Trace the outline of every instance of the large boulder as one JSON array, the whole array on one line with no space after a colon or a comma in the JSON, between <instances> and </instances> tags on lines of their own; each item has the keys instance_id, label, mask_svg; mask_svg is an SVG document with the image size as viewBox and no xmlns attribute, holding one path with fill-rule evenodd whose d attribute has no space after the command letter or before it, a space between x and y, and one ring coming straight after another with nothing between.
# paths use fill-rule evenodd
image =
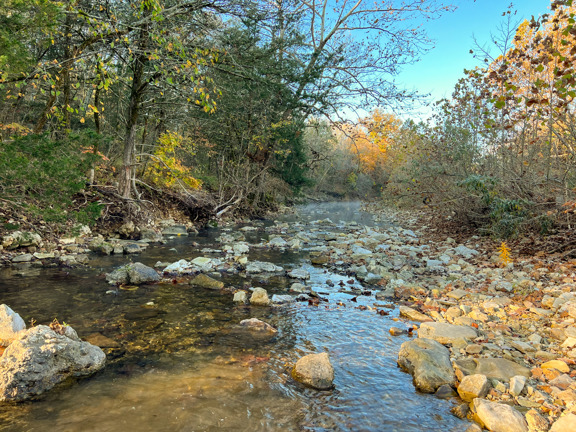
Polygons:
<instances>
[{"instance_id":1,"label":"large boulder","mask_svg":"<svg viewBox=\"0 0 576 432\"><path fill-rule=\"evenodd\" d=\"M478 398L473 400L473 410L477 418L489 431L496 432L528 432L528 425L523 415L518 411L508 405L489 401Z\"/></svg>"},{"instance_id":2,"label":"large boulder","mask_svg":"<svg viewBox=\"0 0 576 432\"><path fill-rule=\"evenodd\" d=\"M424 322L418 331L418 338L426 338L435 340L443 344L452 344L458 341L475 339L477 336L477 332L471 327L438 322Z\"/></svg>"},{"instance_id":3,"label":"large boulder","mask_svg":"<svg viewBox=\"0 0 576 432\"><path fill-rule=\"evenodd\" d=\"M106 279L111 285L122 284L130 284L137 285L150 282L158 282L161 278L156 270L141 263L134 263L128 264L110 273L106 274Z\"/></svg>"},{"instance_id":4,"label":"large boulder","mask_svg":"<svg viewBox=\"0 0 576 432\"><path fill-rule=\"evenodd\" d=\"M426 393L433 393L441 386L445 384L453 386L455 383L455 377L453 368L450 362L450 354L448 349L438 342L430 339L421 338L409 341L403 343L400 349L398 357L398 365L413 376L414 385L419 390Z\"/></svg>"},{"instance_id":5,"label":"large boulder","mask_svg":"<svg viewBox=\"0 0 576 432\"><path fill-rule=\"evenodd\" d=\"M455 361L454 366L462 376L468 375L479 374L484 375L488 378L492 379L496 379L500 381L507 382L513 377L518 376L530 377L531 373L529 369L514 362L506 359L498 358L474 358L472 359L464 359Z\"/></svg>"},{"instance_id":6,"label":"large boulder","mask_svg":"<svg viewBox=\"0 0 576 432\"><path fill-rule=\"evenodd\" d=\"M0 305L0 346L7 346L22 333L26 329L26 325L23 319L15 312L11 308L4 304Z\"/></svg>"},{"instance_id":7,"label":"large boulder","mask_svg":"<svg viewBox=\"0 0 576 432\"><path fill-rule=\"evenodd\" d=\"M190 281L191 285L203 288L208 289L218 290L224 288L224 283L208 276L203 274L199 274Z\"/></svg>"},{"instance_id":8,"label":"large boulder","mask_svg":"<svg viewBox=\"0 0 576 432\"><path fill-rule=\"evenodd\" d=\"M327 353L306 355L298 360L292 371L292 377L297 381L302 383L307 386L321 390L326 390L332 388L334 377L334 370L331 364Z\"/></svg>"},{"instance_id":9,"label":"large boulder","mask_svg":"<svg viewBox=\"0 0 576 432\"><path fill-rule=\"evenodd\" d=\"M18 339L9 345L0 359L0 401L21 401L32 398L45 392L70 377L78 377L90 375L104 367L106 357L101 349L87 342L81 342L71 327L61 327L58 333L45 325L39 325L28 330Z\"/></svg>"}]
</instances>

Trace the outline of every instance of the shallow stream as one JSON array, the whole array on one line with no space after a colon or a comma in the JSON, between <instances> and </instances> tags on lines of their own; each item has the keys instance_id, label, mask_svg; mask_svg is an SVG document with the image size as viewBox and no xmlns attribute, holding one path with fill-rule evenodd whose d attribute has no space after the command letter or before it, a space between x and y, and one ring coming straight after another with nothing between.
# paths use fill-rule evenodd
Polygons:
<instances>
[{"instance_id":1,"label":"shallow stream","mask_svg":"<svg viewBox=\"0 0 576 432\"><path fill-rule=\"evenodd\" d=\"M107 367L97 375L54 389L37 401L0 407L0 430L5 431L111 432L216 431L463 431L467 425L449 414L451 402L415 392L410 376L397 369L396 361L399 347L409 336L392 337L387 330L396 324L397 311L389 309L391 314L383 317L370 308L361 311L360 306L384 307L373 295L359 296L352 302L354 295L339 292L339 281L359 287L350 277L326 272L324 268L310 265L308 244L298 252L252 248L248 259L273 262L288 269L303 267L311 273L310 284L328 300L315 307L303 302L275 308L239 306L232 302L232 293L204 290L190 286L185 278L111 293L103 274L131 260L150 265L211 254L201 253L202 248L218 249L222 245L215 241L222 229L209 229L197 235L170 239L164 246L153 246L138 256L94 257L86 269L41 268L28 265L0 269L0 303L6 303L28 322L49 323L55 318L70 324L83 338L98 333L110 339ZM290 223L297 222L302 232L325 229L308 223L318 219L374 225L370 215L361 211L359 202L303 205L296 214L284 218ZM304 388L290 378L291 365L303 354L328 351L335 370L335 390L319 391ZM285 294L292 281L280 276L270 277L223 274L221 279L230 287L262 286L271 293ZM234 324L249 317L257 317L279 328L278 336L270 341L256 341L231 331ZM268 233L261 229L245 234L250 243L268 239ZM342 224L325 228L332 230L349 229L349 225ZM263 228L272 224L264 221L257 225ZM336 284L332 287L325 283L329 279Z\"/></svg>"}]
</instances>

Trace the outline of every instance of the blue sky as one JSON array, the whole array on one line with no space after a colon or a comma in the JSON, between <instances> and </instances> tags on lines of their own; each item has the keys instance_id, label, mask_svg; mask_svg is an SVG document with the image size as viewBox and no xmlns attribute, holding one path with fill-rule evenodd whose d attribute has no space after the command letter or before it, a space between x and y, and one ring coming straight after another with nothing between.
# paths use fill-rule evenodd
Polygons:
<instances>
[{"instance_id":1,"label":"blue sky","mask_svg":"<svg viewBox=\"0 0 576 432\"><path fill-rule=\"evenodd\" d=\"M429 37L435 40L435 48L425 54L421 61L414 65L406 66L397 78L397 83L402 87L417 90L421 93L430 93L433 100L449 97L455 84L463 75L463 70L482 64L468 52L474 48L474 39L483 44L489 42L491 33L497 34L499 26L505 19L502 15L511 1L499 0L453 0L458 8L454 12L446 14L439 19L423 24ZM550 0L515 0L511 10L517 12L516 16L517 20L530 19L532 15L536 17L547 12L550 4ZM428 108L421 106L417 110L421 117L427 117L430 112ZM405 117L419 117L414 113Z\"/></svg>"}]
</instances>

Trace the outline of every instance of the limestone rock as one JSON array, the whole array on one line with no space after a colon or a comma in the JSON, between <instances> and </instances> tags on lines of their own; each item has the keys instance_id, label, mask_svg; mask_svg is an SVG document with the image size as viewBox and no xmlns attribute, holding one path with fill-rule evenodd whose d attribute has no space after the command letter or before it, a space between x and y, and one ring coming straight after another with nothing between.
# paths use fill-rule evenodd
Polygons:
<instances>
[{"instance_id":1,"label":"limestone rock","mask_svg":"<svg viewBox=\"0 0 576 432\"><path fill-rule=\"evenodd\" d=\"M528 432L528 425L523 415L509 405L488 401L484 399L476 398L473 402L473 407L477 416L489 431L498 432Z\"/></svg>"},{"instance_id":2,"label":"limestone rock","mask_svg":"<svg viewBox=\"0 0 576 432\"><path fill-rule=\"evenodd\" d=\"M332 389L334 377L334 371L327 353L321 353L319 354L311 354L303 357L298 360L292 371L292 376L295 380L315 389L323 390Z\"/></svg>"},{"instance_id":3,"label":"limestone rock","mask_svg":"<svg viewBox=\"0 0 576 432\"><path fill-rule=\"evenodd\" d=\"M486 376L487 378L496 379L507 383L512 377L519 375L527 377L530 377L531 374L529 369L509 360L500 358L475 358L471 359L455 360L454 367L462 372L463 375L481 374Z\"/></svg>"},{"instance_id":4,"label":"limestone rock","mask_svg":"<svg viewBox=\"0 0 576 432\"><path fill-rule=\"evenodd\" d=\"M94 346L87 342L82 342L56 332L43 324L30 329L18 339L9 345L0 359L0 401L22 401L41 394L70 377L87 376L103 368L105 363L105 353L98 347Z\"/></svg>"},{"instance_id":5,"label":"limestone rock","mask_svg":"<svg viewBox=\"0 0 576 432\"><path fill-rule=\"evenodd\" d=\"M16 249L22 247L39 247L43 245L42 240L39 234L34 233L30 232L15 231L3 237L2 238L1 244L5 249L10 250Z\"/></svg>"},{"instance_id":6,"label":"limestone rock","mask_svg":"<svg viewBox=\"0 0 576 432\"><path fill-rule=\"evenodd\" d=\"M224 283L208 276L203 274L199 274L191 280L190 285L196 286L201 288L217 290L224 288Z\"/></svg>"},{"instance_id":7,"label":"limestone rock","mask_svg":"<svg viewBox=\"0 0 576 432\"><path fill-rule=\"evenodd\" d=\"M188 236L188 233L185 225L172 225L174 226L169 226L163 229L162 231L162 235L165 236Z\"/></svg>"},{"instance_id":8,"label":"limestone rock","mask_svg":"<svg viewBox=\"0 0 576 432\"><path fill-rule=\"evenodd\" d=\"M419 339L408 341L403 343L400 349L398 357L398 363L401 368L412 375L415 387L419 390L426 393L433 393L441 386L445 384L451 385L455 385L455 378L453 368L450 362L449 354L449 350L441 344L431 339L419 338Z\"/></svg>"},{"instance_id":9,"label":"limestone rock","mask_svg":"<svg viewBox=\"0 0 576 432\"><path fill-rule=\"evenodd\" d=\"M469 402L473 401L476 398L484 398L487 394L491 386L486 376L479 374L475 374L473 375L469 375L464 377L458 387L458 393L463 400Z\"/></svg>"},{"instance_id":10,"label":"limestone rock","mask_svg":"<svg viewBox=\"0 0 576 432\"><path fill-rule=\"evenodd\" d=\"M246 271L249 273L275 272L279 272L283 271L283 268L272 263L268 262L253 261L246 265Z\"/></svg>"},{"instance_id":11,"label":"limestone rock","mask_svg":"<svg viewBox=\"0 0 576 432\"><path fill-rule=\"evenodd\" d=\"M515 376L510 379L510 389L509 391L512 396L519 396L524 388L525 385L527 380L527 377L523 376Z\"/></svg>"},{"instance_id":12,"label":"limestone rock","mask_svg":"<svg viewBox=\"0 0 576 432\"><path fill-rule=\"evenodd\" d=\"M271 303L266 290L262 288L254 288L252 294L250 298L250 304L257 306L267 306Z\"/></svg>"},{"instance_id":13,"label":"limestone rock","mask_svg":"<svg viewBox=\"0 0 576 432\"><path fill-rule=\"evenodd\" d=\"M291 278L298 279L306 280L310 278L310 273L307 271L303 269L295 269L287 273L287 276Z\"/></svg>"},{"instance_id":14,"label":"limestone rock","mask_svg":"<svg viewBox=\"0 0 576 432\"><path fill-rule=\"evenodd\" d=\"M9 345L11 341L19 337L22 332L26 330L26 325L22 318L8 306L3 303L0 307L0 346L5 346Z\"/></svg>"},{"instance_id":15,"label":"limestone rock","mask_svg":"<svg viewBox=\"0 0 576 432\"><path fill-rule=\"evenodd\" d=\"M576 414L570 414L563 416L556 420L550 429L550 432L571 432L576 431Z\"/></svg>"},{"instance_id":16,"label":"limestone rock","mask_svg":"<svg viewBox=\"0 0 576 432\"><path fill-rule=\"evenodd\" d=\"M412 308L405 306L400 306L399 309L400 316L402 316L412 320L422 322L433 321L433 319L426 315Z\"/></svg>"},{"instance_id":17,"label":"limestone rock","mask_svg":"<svg viewBox=\"0 0 576 432\"><path fill-rule=\"evenodd\" d=\"M471 327L438 322L424 322L418 331L418 338L426 338L435 340L443 344L451 344L457 341L473 339L477 337L477 332Z\"/></svg>"}]
</instances>

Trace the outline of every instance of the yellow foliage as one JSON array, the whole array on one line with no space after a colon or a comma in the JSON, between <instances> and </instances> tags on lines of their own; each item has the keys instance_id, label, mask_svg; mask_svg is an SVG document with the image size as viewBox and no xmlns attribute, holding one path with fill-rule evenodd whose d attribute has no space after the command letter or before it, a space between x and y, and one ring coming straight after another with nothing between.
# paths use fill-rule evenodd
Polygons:
<instances>
[{"instance_id":1,"label":"yellow foliage","mask_svg":"<svg viewBox=\"0 0 576 432\"><path fill-rule=\"evenodd\" d=\"M505 242L502 242L498 250L501 262L505 265L509 265L508 264L513 262L513 261L510 255L510 250L506 244Z\"/></svg>"},{"instance_id":2,"label":"yellow foliage","mask_svg":"<svg viewBox=\"0 0 576 432\"><path fill-rule=\"evenodd\" d=\"M173 187L178 181L193 189L200 189L202 182L192 176L190 168L183 165L181 160L176 155L176 150L187 151L193 155L193 147L186 139L179 134L175 132L168 131L160 136L159 140L150 165L147 171L147 175L155 184L166 187Z\"/></svg>"}]
</instances>

